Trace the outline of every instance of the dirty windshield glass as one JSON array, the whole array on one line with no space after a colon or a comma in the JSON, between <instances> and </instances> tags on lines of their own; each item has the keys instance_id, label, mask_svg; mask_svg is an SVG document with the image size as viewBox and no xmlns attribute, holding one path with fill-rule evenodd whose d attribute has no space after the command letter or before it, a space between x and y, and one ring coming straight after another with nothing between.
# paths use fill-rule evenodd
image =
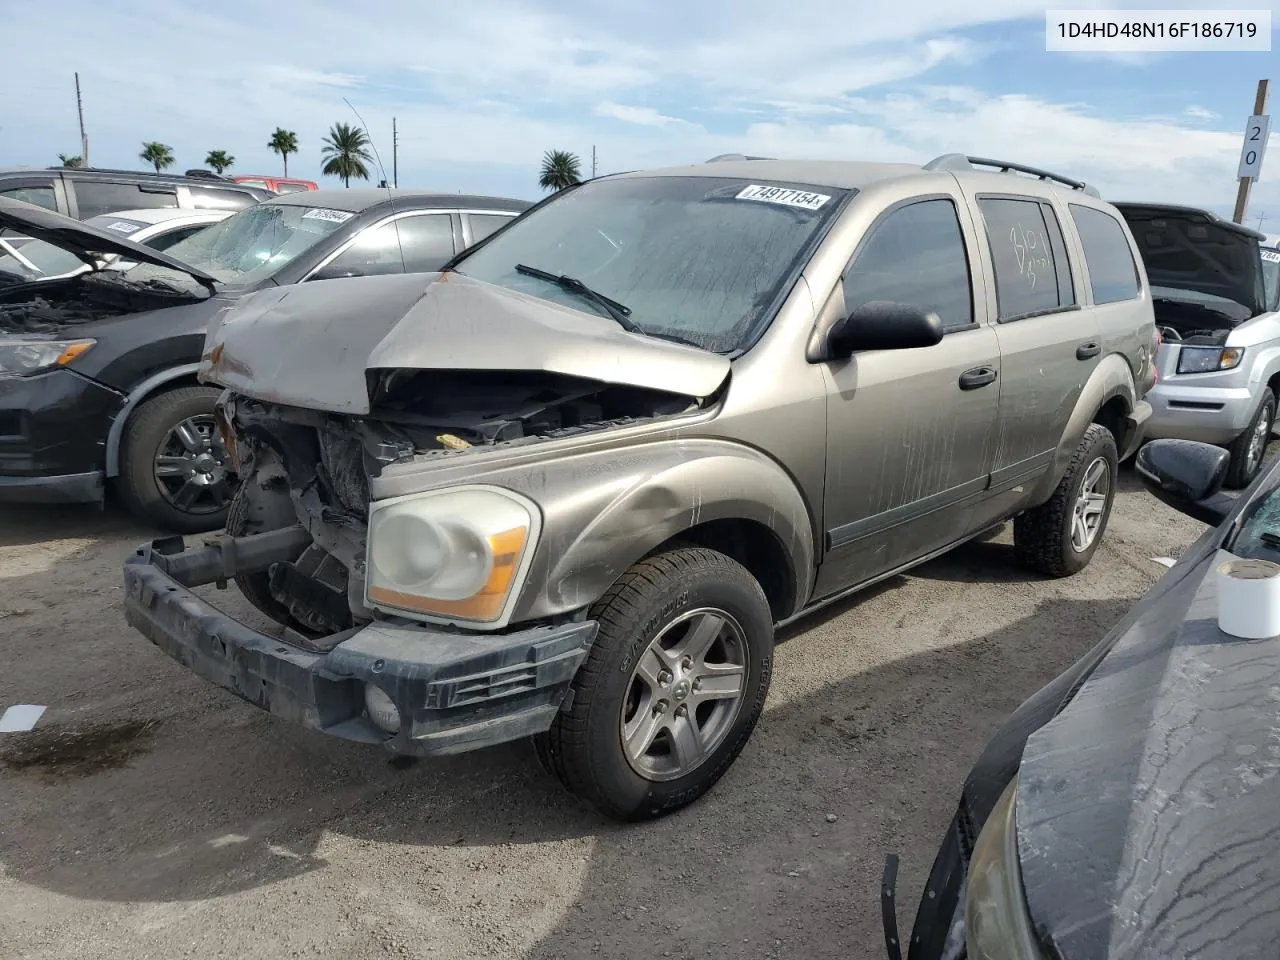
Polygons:
<instances>
[{"instance_id":1,"label":"dirty windshield glass","mask_svg":"<svg viewBox=\"0 0 1280 960\"><path fill-rule=\"evenodd\" d=\"M239 286L252 284L270 277L338 228L354 215L348 212L308 206L263 203L243 210L170 247L167 254L187 264L205 271L226 285Z\"/></svg>"},{"instance_id":2,"label":"dirty windshield glass","mask_svg":"<svg viewBox=\"0 0 1280 960\"><path fill-rule=\"evenodd\" d=\"M645 177L595 181L571 191L517 221L457 264L460 273L587 312L601 313L604 324L614 322L589 300L563 286L516 269L521 264L561 277L570 277L629 309L629 317L642 333L687 340L714 352L732 353L749 346L769 320L776 301L803 252L835 211L846 192L826 187L707 177Z\"/></svg>"},{"instance_id":3,"label":"dirty windshield glass","mask_svg":"<svg viewBox=\"0 0 1280 960\"><path fill-rule=\"evenodd\" d=\"M1254 503L1243 512L1240 526L1236 535L1226 546L1231 553L1244 558L1265 559L1280 563L1280 473L1274 471L1261 482L1268 488Z\"/></svg>"}]
</instances>

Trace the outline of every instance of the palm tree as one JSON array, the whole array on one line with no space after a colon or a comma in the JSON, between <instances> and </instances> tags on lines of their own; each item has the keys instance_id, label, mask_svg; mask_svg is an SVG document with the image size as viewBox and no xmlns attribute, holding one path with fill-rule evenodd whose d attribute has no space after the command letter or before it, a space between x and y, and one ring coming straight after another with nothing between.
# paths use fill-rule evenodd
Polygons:
<instances>
[{"instance_id":1,"label":"palm tree","mask_svg":"<svg viewBox=\"0 0 1280 960\"><path fill-rule=\"evenodd\" d=\"M268 148L282 156L284 170L284 176L288 177L287 159L289 154L298 152L298 142L296 133L277 126L268 144Z\"/></svg>"},{"instance_id":2,"label":"palm tree","mask_svg":"<svg viewBox=\"0 0 1280 960\"><path fill-rule=\"evenodd\" d=\"M174 158L171 147L159 142L144 142L143 149L139 155L140 159L153 165L157 173L174 164Z\"/></svg>"},{"instance_id":3,"label":"palm tree","mask_svg":"<svg viewBox=\"0 0 1280 960\"><path fill-rule=\"evenodd\" d=\"M235 157L222 150L211 150L207 155L205 159L205 163L220 175L234 164Z\"/></svg>"},{"instance_id":4,"label":"palm tree","mask_svg":"<svg viewBox=\"0 0 1280 960\"><path fill-rule=\"evenodd\" d=\"M81 156L77 155L70 155L59 153L58 158L64 168L79 168L83 166L83 160Z\"/></svg>"},{"instance_id":5,"label":"palm tree","mask_svg":"<svg viewBox=\"0 0 1280 960\"><path fill-rule=\"evenodd\" d=\"M559 150L549 150L544 154L539 180L540 188L558 191L581 182L580 161L578 157L570 152Z\"/></svg>"},{"instance_id":6,"label":"palm tree","mask_svg":"<svg viewBox=\"0 0 1280 960\"><path fill-rule=\"evenodd\" d=\"M323 138L322 156L325 161L321 174L341 177L348 188L351 177L369 180L369 172L364 163L373 159L369 151L370 141L363 129L339 122L334 124L327 136Z\"/></svg>"}]
</instances>

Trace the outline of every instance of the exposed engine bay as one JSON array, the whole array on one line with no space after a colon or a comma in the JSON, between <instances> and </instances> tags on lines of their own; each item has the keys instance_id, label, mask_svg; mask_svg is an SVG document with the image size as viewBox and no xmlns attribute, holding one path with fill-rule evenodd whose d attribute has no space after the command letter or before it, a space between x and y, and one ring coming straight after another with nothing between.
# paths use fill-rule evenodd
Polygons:
<instances>
[{"instance_id":1,"label":"exposed engine bay","mask_svg":"<svg viewBox=\"0 0 1280 960\"><path fill-rule=\"evenodd\" d=\"M1232 331L1249 318L1247 309L1238 308L1240 314L1238 319L1227 309L1221 309L1192 301L1185 301L1157 297L1154 304L1157 326L1164 342L1177 342L1198 345L1223 345Z\"/></svg>"},{"instance_id":2,"label":"exposed engine bay","mask_svg":"<svg viewBox=\"0 0 1280 960\"><path fill-rule=\"evenodd\" d=\"M149 288L89 274L62 280L53 280L0 289L0 333L19 334L39 334L56 333L65 329L115 317L157 309L200 298L166 289Z\"/></svg>"},{"instance_id":3,"label":"exposed engine bay","mask_svg":"<svg viewBox=\"0 0 1280 960\"><path fill-rule=\"evenodd\" d=\"M302 524L313 541L295 561L273 563L262 585L295 623L314 635L332 635L373 618L363 604L363 564L371 480L389 464L426 458L459 456L474 448L542 441L678 415L700 408L689 396L535 371L450 371L397 370L371 373L372 413L366 417L354 417L280 405L233 394L223 400L223 417L233 436L245 507L231 516L243 518L235 530L229 520L228 532L237 537Z\"/></svg>"}]
</instances>

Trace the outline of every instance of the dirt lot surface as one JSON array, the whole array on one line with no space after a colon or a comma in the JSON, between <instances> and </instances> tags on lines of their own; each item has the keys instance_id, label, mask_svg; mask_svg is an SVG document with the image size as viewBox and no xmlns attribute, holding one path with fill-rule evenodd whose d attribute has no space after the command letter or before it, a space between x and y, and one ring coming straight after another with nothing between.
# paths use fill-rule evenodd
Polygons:
<instances>
[{"instance_id":1,"label":"dirt lot surface","mask_svg":"<svg viewBox=\"0 0 1280 960\"><path fill-rule=\"evenodd\" d=\"M191 676L124 624L120 609L122 560L149 532L113 510L0 508L0 707L24 702L50 707L31 734L0 734L0 956L7 958L362 958L396 956L431 958L874 958L883 957L877 885L886 851L902 853L901 921L906 928L966 770L1002 717L1099 639L1164 570L1150 558L1178 554L1204 529L1140 492L1128 473L1104 545L1088 570L1069 581L1045 581L1013 565L1008 528L790 630L779 650L768 708L752 742L722 783L697 805L660 822L624 828L605 821L545 778L526 743L441 762L393 763L382 753L290 727ZM249 609L234 589L210 595L239 615Z\"/></svg>"}]
</instances>

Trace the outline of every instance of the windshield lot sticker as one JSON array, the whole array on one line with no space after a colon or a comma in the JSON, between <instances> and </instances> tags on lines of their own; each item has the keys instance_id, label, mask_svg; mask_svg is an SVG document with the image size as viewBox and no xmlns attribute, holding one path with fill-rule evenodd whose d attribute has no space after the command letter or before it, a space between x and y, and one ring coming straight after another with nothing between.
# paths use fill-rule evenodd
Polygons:
<instances>
[{"instance_id":1,"label":"windshield lot sticker","mask_svg":"<svg viewBox=\"0 0 1280 960\"><path fill-rule=\"evenodd\" d=\"M736 194L736 199L780 204L810 210L817 210L830 200L830 196L794 189L752 184Z\"/></svg>"},{"instance_id":2,"label":"windshield lot sticker","mask_svg":"<svg viewBox=\"0 0 1280 960\"><path fill-rule=\"evenodd\" d=\"M342 223L350 219L353 215L353 213L324 208L311 208L303 215L302 219L313 219L322 220L335 223Z\"/></svg>"},{"instance_id":3,"label":"windshield lot sticker","mask_svg":"<svg viewBox=\"0 0 1280 960\"><path fill-rule=\"evenodd\" d=\"M1280 251L1274 251L1264 250L1261 254L1263 260L1270 262L1280 262Z\"/></svg>"},{"instance_id":4,"label":"windshield lot sticker","mask_svg":"<svg viewBox=\"0 0 1280 960\"><path fill-rule=\"evenodd\" d=\"M129 234L135 232L140 229L140 225L124 221L116 221L107 225L104 229Z\"/></svg>"}]
</instances>

